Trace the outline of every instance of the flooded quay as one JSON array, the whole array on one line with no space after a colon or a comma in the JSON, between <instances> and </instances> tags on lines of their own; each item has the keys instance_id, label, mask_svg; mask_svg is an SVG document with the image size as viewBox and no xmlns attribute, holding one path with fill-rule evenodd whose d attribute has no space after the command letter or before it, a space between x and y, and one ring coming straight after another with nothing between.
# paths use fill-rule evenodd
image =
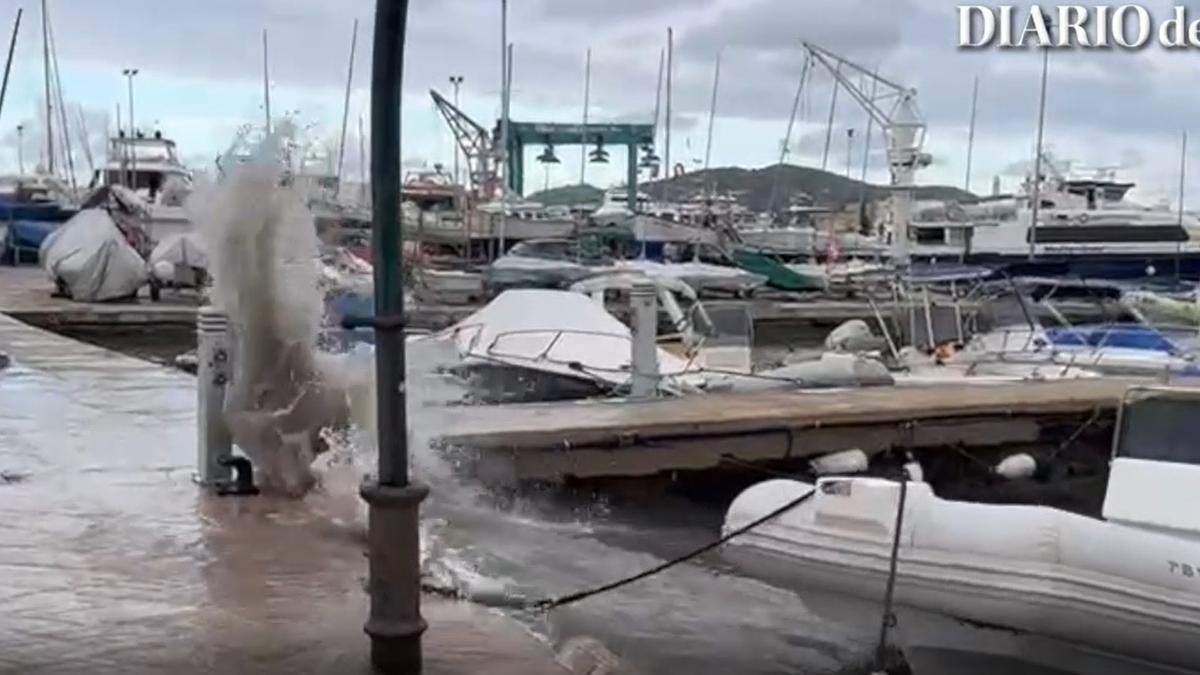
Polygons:
<instances>
[{"instance_id":1,"label":"flooded quay","mask_svg":"<svg viewBox=\"0 0 1200 675\"><path fill-rule=\"evenodd\" d=\"M0 341L15 363L0 376L0 461L5 535L0 543L0 563L6 572L0 672L370 672L362 626L367 610L362 508L357 495L358 476L370 468L371 451L346 450L323 476L323 487L300 501L268 497L224 498L209 495L195 485L195 379L184 373L4 320ZM856 638L812 617L799 597L727 573L714 557L548 614L494 612L466 603L427 598L423 610L430 627L424 639L427 672L563 672L555 658L569 665L608 663L607 672L783 673L840 671L867 650ZM423 515L424 568L433 580L536 597L557 595L622 577L710 540L719 528L720 507L682 499L627 505L612 497L533 492L518 497L493 495L455 476L454 459L430 451L425 440L442 431L445 407L462 396L456 384L431 372L438 353L418 348L410 361L415 474L433 487Z\"/></svg>"},{"instance_id":2,"label":"flooded quay","mask_svg":"<svg viewBox=\"0 0 1200 675\"><path fill-rule=\"evenodd\" d=\"M0 589L0 673L145 673L370 672L362 627L368 607L362 585L366 570L355 490L316 493L303 501L270 498L227 499L211 496L195 486L195 382L190 376L43 332L0 317L0 343L14 362L0 374L0 562L5 582ZM561 673L549 648L520 626L471 605L428 600L424 612L432 627L425 639L427 672Z\"/></svg>"}]
</instances>

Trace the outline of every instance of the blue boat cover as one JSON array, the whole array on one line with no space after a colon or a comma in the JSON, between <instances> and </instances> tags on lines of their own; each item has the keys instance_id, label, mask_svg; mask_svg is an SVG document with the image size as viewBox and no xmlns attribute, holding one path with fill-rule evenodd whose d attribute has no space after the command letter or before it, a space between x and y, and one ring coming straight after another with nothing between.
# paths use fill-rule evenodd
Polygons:
<instances>
[{"instance_id":1,"label":"blue boat cover","mask_svg":"<svg viewBox=\"0 0 1200 675\"><path fill-rule=\"evenodd\" d=\"M1047 329L1046 333L1052 344L1059 346L1109 347L1144 350L1175 354L1179 351L1173 343L1159 332L1146 326L1130 325L1102 325Z\"/></svg>"}]
</instances>

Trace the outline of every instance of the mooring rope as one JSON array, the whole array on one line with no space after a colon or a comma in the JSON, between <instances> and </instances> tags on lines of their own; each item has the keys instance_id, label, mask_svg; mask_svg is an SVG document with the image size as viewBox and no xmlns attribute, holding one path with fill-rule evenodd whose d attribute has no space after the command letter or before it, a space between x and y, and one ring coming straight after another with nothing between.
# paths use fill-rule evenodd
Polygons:
<instances>
[{"instance_id":1,"label":"mooring rope","mask_svg":"<svg viewBox=\"0 0 1200 675\"><path fill-rule=\"evenodd\" d=\"M893 610L895 583L896 579L900 544L904 519L904 514L907 497L907 489L908 481L903 479L898 481L900 489L889 563L889 569L885 592L879 641L877 647L875 661L875 672L887 672L889 665L888 635L889 629L896 625L896 618Z\"/></svg>"},{"instance_id":2,"label":"mooring rope","mask_svg":"<svg viewBox=\"0 0 1200 675\"><path fill-rule=\"evenodd\" d=\"M633 575L595 587L552 598L530 599L508 594L497 595L464 593L460 590L427 582L422 584L423 590L436 595L471 601L485 606L508 609L546 611L581 601L594 596L618 589L655 575L698 557L780 516L805 502L816 493L814 488L763 516L733 530L721 537L689 552Z\"/></svg>"}]
</instances>

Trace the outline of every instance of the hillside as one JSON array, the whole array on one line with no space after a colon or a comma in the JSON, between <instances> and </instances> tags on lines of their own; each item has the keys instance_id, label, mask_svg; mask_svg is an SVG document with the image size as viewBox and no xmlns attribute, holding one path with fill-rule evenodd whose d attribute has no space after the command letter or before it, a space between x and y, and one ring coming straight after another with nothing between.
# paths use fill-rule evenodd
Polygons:
<instances>
[{"instance_id":1,"label":"hillside","mask_svg":"<svg viewBox=\"0 0 1200 675\"><path fill-rule=\"evenodd\" d=\"M527 196L529 200L541 203L546 206L569 206L579 204L599 204L603 197L603 190L590 185L568 185L534 193Z\"/></svg>"},{"instance_id":2,"label":"hillside","mask_svg":"<svg viewBox=\"0 0 1200 675\"><path fill-rule=\"evenodd\" d=\"M714 186L718 193L735 195L741 204L757 211L768 211L774 182L779 179L779 205L786 205L791 199L806 195L811 196L816 204L835 207L859 201L863 194L863 182L818 169L792 165L776 165L759 169L721 168L699 171L665 181L654 181L641 185L642 190L657 198L665 183L671 200L678 200L701 194L707 186ZM599 202L603 191L591 186L575 185L532 194L528 198L548 205ZM958 188L945 186L919 186L914 189L916 199L975 201L976 196ZM888 187L866 184L865 188L868 200L886 199Z\"/></svg>"}]
</instances>

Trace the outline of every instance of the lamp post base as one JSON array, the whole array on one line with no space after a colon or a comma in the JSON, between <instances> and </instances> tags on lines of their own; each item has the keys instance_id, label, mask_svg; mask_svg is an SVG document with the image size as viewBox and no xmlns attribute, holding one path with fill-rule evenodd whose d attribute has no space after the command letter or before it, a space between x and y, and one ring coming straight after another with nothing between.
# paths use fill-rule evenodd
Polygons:
<instances>
[{"instance_id":1,"label":"lamp post base","mask_svg":"<svg viewBox=\"0 0 1200 675\"><path fill-rule=\"evenodd\" d=\"M359 493L369 506L369 532L368 537L370 616L363 629L371 637L371 660L375 671L384 674L418 674L422 668L421 637L427 626L420 613L420 580L418 524L420 504L428 494L428 488L422 485L386 486L371 482L363 485Z\"/></svg>"}]
</instances>

